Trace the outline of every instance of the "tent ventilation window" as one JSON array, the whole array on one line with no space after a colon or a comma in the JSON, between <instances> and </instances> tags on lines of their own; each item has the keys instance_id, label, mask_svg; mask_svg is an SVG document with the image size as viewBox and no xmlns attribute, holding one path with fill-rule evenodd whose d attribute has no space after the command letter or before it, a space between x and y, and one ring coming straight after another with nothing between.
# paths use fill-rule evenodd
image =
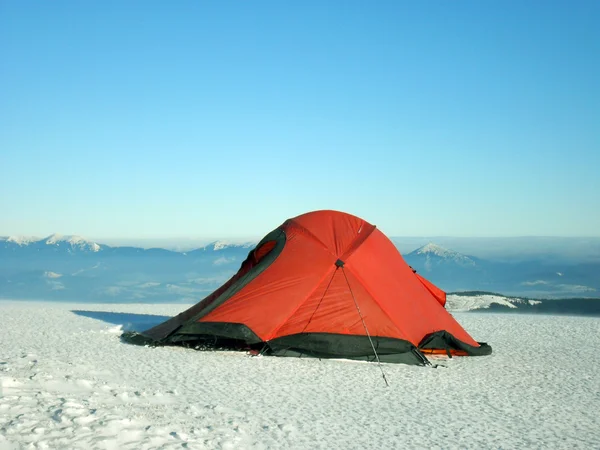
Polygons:
<instances>
[{"instance_id":1,"label":"tent ventilation window","mask_svg":"<svg viewBox=\"0 0 600 450\"><path fill-rule=\"evenodd\" d=\"M266 255L272 251L276 244L276 241L267 241L260 246L254 250L254 258L256 263L260 262Z\"/></svg>"}]
</instances>

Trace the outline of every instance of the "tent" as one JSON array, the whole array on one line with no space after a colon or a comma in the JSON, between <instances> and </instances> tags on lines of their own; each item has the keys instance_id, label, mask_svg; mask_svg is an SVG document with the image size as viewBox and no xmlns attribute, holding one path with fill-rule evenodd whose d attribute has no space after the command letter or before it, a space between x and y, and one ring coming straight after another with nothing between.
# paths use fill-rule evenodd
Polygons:
<instances>
[{"instance_id":1,"label":"tent","mask_svg":"<svg viewBox=\"0 0 600 450\"><path fill-rule=\"evenodd\" d=\"M488 355L492 347L475 341L444 308L446 293L410 269L392 242L374 226L362 219L342 212L325 210L307 213L288 220L264 237L248 255L237 273L222 286L191 308L155 327L129 338L134 341L167 345L178 344L186 346L252 350L266 355L356 359L423 364L428 362L425 354L442 352L449 355Z\"/></svg>"}]
</instances>

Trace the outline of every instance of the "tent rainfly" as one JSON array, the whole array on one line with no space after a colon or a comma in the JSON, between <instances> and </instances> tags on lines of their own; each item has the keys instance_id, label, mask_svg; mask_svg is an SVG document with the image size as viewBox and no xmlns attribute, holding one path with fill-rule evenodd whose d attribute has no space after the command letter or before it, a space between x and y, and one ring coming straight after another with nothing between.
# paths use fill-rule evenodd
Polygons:
<instances>
[{"instance_id":1,"label":"tent rainfly","mask_svg":"<svg viewBox=\"0 0 600 450\"><path fill-rule=\"evenodd\" d=\"M426 354L438 353L460 356L488 355L492 351L490 345L476 342L445 309L446 293L411 269L392 242L374 226L362 219L342 212L323 210L308 213L289 219L264 237L248 255L237 273L222 286L191 308L143 333L131 333L124 338L130 342L210 348L241 349L277 356L309 356L323 358L341 358L415 364L428 364Z\"/></svg>"}]
</instances>

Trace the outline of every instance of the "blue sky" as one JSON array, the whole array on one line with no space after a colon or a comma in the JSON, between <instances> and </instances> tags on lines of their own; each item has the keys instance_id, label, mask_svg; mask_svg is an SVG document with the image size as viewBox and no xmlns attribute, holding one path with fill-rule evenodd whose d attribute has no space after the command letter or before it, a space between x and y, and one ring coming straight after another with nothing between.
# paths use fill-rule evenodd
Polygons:
<instances>
[{"instance_id":1,"label":"blue sky","mask_svg":"<svg viewBox=\"0 0 600 450\"><path fill-rule=\"evenodd\" d=\"M600 1L415 2L336 1L102 2L0 2L0 235L77 234L96 238L259 237L289 217L316 209L338 209L361 216L392 236L600 236Z\"/></svg>"}]
</instances>

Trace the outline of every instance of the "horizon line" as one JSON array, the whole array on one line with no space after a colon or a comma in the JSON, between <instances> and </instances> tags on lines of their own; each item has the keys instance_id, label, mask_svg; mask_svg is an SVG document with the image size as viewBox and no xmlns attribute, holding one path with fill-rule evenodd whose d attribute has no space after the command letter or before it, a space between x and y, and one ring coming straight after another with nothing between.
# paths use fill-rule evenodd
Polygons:
<instances>
[{"instance_id":1,"label":"horizon line","mask_svg":"<svg viewBox=\"0 0 600 450\"><path fill-rule=\"evenodd\" d=\"M114 237L88 237L83 234L72 234L53 233L41 235L13 234L0 234L0 238L5 240L18 238L38 241L56 237L68 238L69 237L77 237L85 240L98 241L106 240L111 241L172 241L176 240L199 241L205 241L209 243L221 241L252 242L262 239L263 236L224 236L220 237L208 236L174 236ZM446 235L442 234L422 235L413 235L385 234L389 239L399 238L422 239L511 239L534 238L586 239L600 239L600 235L535 235L531 234L515 235L506 236L498 235L475 236L469 235Z\"/></svg>"}]
</instances>

